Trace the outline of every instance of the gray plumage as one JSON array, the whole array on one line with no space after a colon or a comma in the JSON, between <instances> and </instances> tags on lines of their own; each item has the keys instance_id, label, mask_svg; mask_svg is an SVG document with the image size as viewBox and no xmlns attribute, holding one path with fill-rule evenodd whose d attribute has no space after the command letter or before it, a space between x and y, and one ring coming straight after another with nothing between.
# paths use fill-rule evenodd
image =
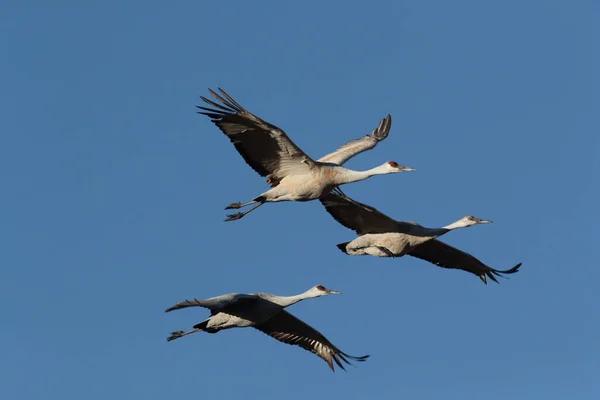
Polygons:
<instances>
[{"instance_id":1,"label":"gray plumage","mask_svg":"<svg viewBox=\"0 0 600 400\"><path fill-rule=\"evenodd\" d=\"M391 126L391 117L389 114L381 120L377 128L374 129L370 135L366 135L361 138L353 140L341 146L335 151L319 159L319 162L342 165L353 157L363 152L374 148L377 144L388 136Z\"/></svg>"},{"instance_id":2,"label":"gray plumage","mask_svg":"<svg viewBox=\"0 0 600 400\"><path fill-rule=\"evenodd\" d=\"M339 294L339 292L327 289L318 284L300 295L292 296L279 296L265 293L243 294L233 293L202 300L186 300L169 307L166 312L197 306L206 308L211 311L211 316L206 320L195 325L192 330L186 332L180 331L173 332L166 340L170 341L197 332L215 333L221 330L244 327L252 327L284 343L295 345L299 346L315 354L325 361L334 372L333 361L341 368L345 369L342 363L350 364L350 360L357 361L365 361L369 356L353 357L341 351L319 332L283 309L305 299L318 297L330 294Z\"/></svg>"},{"instance_id":3,"label":"gray plumage","mask_svg":"<svg viewBox=\"0 0 600 400\"><path fill-rule=\"evenodd\" d=\"M385 215L374 208L351 199L340 192L332 193L320 199L327 211L334 219L344 226L355 231L358 236L355 240L337 245L340 250L347 254L354 255L371 255L381 257L400 257L407 255L422 259L440 267L452 269L459 269L478 275L483 282L487 284L486 276L498 283L496 277L517 272L521 263L508 270L497 270L489 267L471 255L435 239L454 229L466 227L492 221L479 219L471 216L467 216L443 228L426 228L414 222L397 221Z\"/></svg>"},{"instance_id":4,"label":"gray plumage","mask_svg":"<svg viewBox=\"0 0 600 400\"><path fill-rule=\"evenodd\" d=\"M248 210L228 215L226 221L233 221L243 217L266 202L297 201L308 201L317 199L328 193L337 186L370 178L375 175L381 175L414 170L391 161L366 171L355 171L342 167L342 164L357 154L373 148L388 136L391 125L391 116L387 116L381 120L379 125L371 134L347 143L331 153L316 161L306 154L279 128L263 120L246 110L222 89L218 89L220 94L208 89L217 102L201 97L204 102L212 106L212 108L198 106L200 114L210 117L212 122L225 134L249 166L266 179L271 189L245 203L236 202L229 205L225 209L237 209L252 205Z\"/></svg>"}]
</instances>

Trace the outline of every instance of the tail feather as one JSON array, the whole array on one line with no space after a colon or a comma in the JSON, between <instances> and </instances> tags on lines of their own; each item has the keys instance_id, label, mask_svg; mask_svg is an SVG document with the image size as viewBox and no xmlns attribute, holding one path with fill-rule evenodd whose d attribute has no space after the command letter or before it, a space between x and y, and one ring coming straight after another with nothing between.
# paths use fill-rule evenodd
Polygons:
<instances>
[{"instance_id":1,"label":"tail feather","mask_svg":"<svg viewBox=\"0 0 600 400\"><path fill-rule=\"evenodd\" d=\"M206 320L201 322L193 326L194 329L202 330L206 329L207 325L209 321L209 319Z\"/></svg>"},{"instance_id":2,"label":"tail feather","mask_svg":"<svg viewBox=\"0 0 600 400\"><path fill-rule=\"evenodd\" d=\"M347 248L346 250L347 245L351 242L345 242L343 243L337 244L337 246L343 253L347 254Z\"/></svg>"}]
</instances>

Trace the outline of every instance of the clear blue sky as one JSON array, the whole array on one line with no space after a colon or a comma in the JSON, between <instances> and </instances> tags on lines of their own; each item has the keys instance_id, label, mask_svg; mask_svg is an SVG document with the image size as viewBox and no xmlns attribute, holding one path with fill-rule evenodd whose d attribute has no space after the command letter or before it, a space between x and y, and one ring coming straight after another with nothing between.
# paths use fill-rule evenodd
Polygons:
<instances>
[{"instance_id":1,"label":"clear blue sky","mask_svg":"<svg viewBox=\"0 0 600 400\"><path fill-rule=\"evenodd\" d=\"M1 271L0 388L5 399L208 399L229 398L284 399L329 398L360 399L600 399L600 318L598 249L600 142L599 136L600 6L596 1L520 1L486 2L468 1L294 2L269 1L79 2L4 1L0 7L0 176L3 190L0 211ZM383 259L344 256L334 244L352 239L355 234L334 222L318 203L266 205L239 222L223 223L225 204L252 198L265 190L264 180L252 171L208 119L194 113L200 95L220 85L251 111L282 128L309 154L318 158L344 142L370 132L387 112L393 115L393 129L383 145L350 161L350 168L369 168L390 160L418 169L415 173L378 177L346 187L346 193L395 217L436 227L470 214L496 222L459 231L443 238L497 268L507 268L523 261L521 272L498 284L483 285L477 277L462 272L442 270L417 259ZM284 345L251 328L196 335L166 344L166 335L205 319L207 311L199 308L165 315L163 309L184 298L259 291L291 296L317 284L340 290L344 294L304 302L289 309L350 355L371 354L369 361L332 375L323 361L296 347Z\"/></svg>"}]
</instances>

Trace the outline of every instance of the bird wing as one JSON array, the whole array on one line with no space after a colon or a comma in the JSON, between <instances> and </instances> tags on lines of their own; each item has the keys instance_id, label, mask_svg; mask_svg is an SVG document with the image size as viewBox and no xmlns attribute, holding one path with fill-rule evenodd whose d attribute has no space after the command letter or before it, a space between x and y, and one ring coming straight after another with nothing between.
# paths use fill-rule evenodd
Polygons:
<instances>
[{"instance_id":1,"label":"bird wing","mask_svg":"<svg viewBox=\"0 0 600 400\"><path fill-rule=\"evenodd\" d=\"M385 215L374 208L356 201L346 196L331 192L320 199L326 210L334 219L347 228L355 231L358 235L362 235L370 233L381 233L396 232L398 229L398 222Z\"/></svg>"},{"instance_id":2,"label":"bird wing","mask_svg":"<svg viewBox=\"0 0 600 400\"><path fill-rule=\"evenodd\" d=\"M282 310L267 321L253 326L255 328L284 343L299 346L313 353L325 361L334 372L333 360L340 368L345 369L342 363L351 364L349 360L360 361L366 360L369 356L354 357L344 353L334 346L331 342L315 329L287 312Z\"/></svg>"},{"instance_id":3,"label":"bird wing","mask_svg":"<svg viewBox=\"0 0 600 400\"><path fill-rule=\"evenodd\" d=\"M373 148L377 145L377 143L383 140L388 136L391 125L391 116L387 115L380 122L378 127L373 130L371 134L344 144L335 151L326 155L318 160L319 162L336 164L341 165L356 155Z\"/></svg>"},{"instance_id":4,"label":"bird wing","mask_svg":"<svg viewBox=\"0 0 600 400\"><path fill-rule=\"evenodd\" d=\"M219 88L220 95L209 89L210 92L222 105L201 96L202 100L215 108L196 107L200 109L199 114L207 115L211 120L230 140L249 166L262 176L268 176L268 183L274 182L277 184L285 175L306 173L315 162L292 142L283 130L263 120L244 109L224 91Z\"/></svg>"},{"instance_id":5,"label":"bird wing","mask_svg":"<svg viewBox=\"0 0 600 400\"><path fill-rule=\"evenodd\" d=\"M213 310L221 309L227 306L230 306L238 303L257 300L257 297L253 295L234 293L224 295L218 296L202 300L195 299L191 300L185 300L174 305L166 309L165 312L191 307L197 306Z\"/></svg>"},{"instance_id":6,"label":"bird wing","mask_svg":"<svg viewBox=\"0 0 600 400\"><path fill-rule=\"evenodd\" d=\"M496 276L502 276L502 274L512 274L518 272L521 262L511 269L505 270L497 270L489 267L473 256L467 253L440 241L436 239L432 239L414 248L408 255L427 261L443 268L463 270L479 276L482 281L487 284L486 276L498 283Z\"/></svg>"}]
</instances>

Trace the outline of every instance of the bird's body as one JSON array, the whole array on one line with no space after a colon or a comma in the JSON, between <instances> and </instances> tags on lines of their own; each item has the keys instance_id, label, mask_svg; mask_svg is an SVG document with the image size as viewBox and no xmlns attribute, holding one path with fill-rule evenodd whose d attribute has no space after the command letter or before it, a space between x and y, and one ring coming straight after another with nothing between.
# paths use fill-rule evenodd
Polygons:
<instances>
[{"instance_id":1,"label":"bird's body","mask_svg":"<svg viewBox=\"0 0 600 400\"><path fill-rule=\"evenodd\" d=\"M517 272L521 263L508 270L496 270L487 266L471 255L441 242L437 238L455 229L462 228L491 221L468 216L442 228L426 228L414 222L397 221L390 218L374 208L353 200L342 194L332 192L320 199L322 203L333 218L344 226L355 231L359 237L349 242L338 244L338 248L345 253L351 255L369 255L379 257L400 257L407 255L422 259L444 268L461 269L479 276L483 282L487 283L486 276L497 282L495 276Z\"/></svg>"},{"instance_id":2,"label":"bird's body","mask_svg":"<svg viewBox=\"0 0 600 400\"><path fill-rule=\"evenodd\" d=\"M284 307L269 300L264 298L262 293L253 294L253 298L248 298L245 300L233 302L227 305L211 309L213 315L208 319L206 325L202 330L209 333L215 333L221 330L235 328L250 327L265 322L275 314L281 311ZM250 302L254 303L252 307L247 306Z\"/></svg>"},{"instance_id":3,"label":"bird's body","mask_svg":"<svg viewBox=\"0 0 600 400\"><path fill-rule=\"evenodd\" d=\"M341 166L328 163L315 162L305 173L294 174L285 176L276 186L258 196L266 202L297 201L308 201L318 199L338 186L355 181L359 178L362 180L377 174L385 173L386 167L383 168L379 167L366 171L356 171L350 170Z\"/></svg>"},{"instance_id":4,"label":"bird's body","mask_svg":"<svg viewBox=\"0 0 600 400\"><path fill-rule=\"evenodd\" d=\"M367 234L360 236L345 246L345 252L350 255L369 255L379 257L400 257L408 253L413 249L425 241L435 238L436 236L417 237L409 234L392 232L391 233L375 234Z\"/></svg>"},{"instance_id":5,"label":"bird's body","mask_svg":"<svg viewBox=\"0 0 600 400\"><path fill-rule=\"evenodd\" d=\"M287 307L305 299L318 297L330 294L339 294L339 292L327 289L320 285L314 287L303 293L293 296L280 296L264 293L243 294L233 293L202 300L186 300L168 308L166 312L194 306L204 307L211 311L211 316L206 320L195 325L192 330L186 332L182 331L173 332L166 340L170 341L197 332L217 333L219 331L234 328L252 327L261 331L284 343L294 344L312 352L327 362L333 371L333 361L343 369L342 361L348 363L348 359L359 361L363 361L369 356L355 357L343 353L327 340L322 334L284 310Z\"/></svg>"},{"instance_id":6,"label":"bird's body","mask_svg":"<svg viewBox=\"0 0 600 400\"><path fill-rule=\"evenodd\" d=\"M475 223L469 224L469 219L475 217L464 217L464 218L444 228L427 228L412 222L396 221L397 225L395 231L380 233L369 233L361 235L354 240L348 243L345 248L347 254L354 255L371 255L381 257L400 257L411 252L412 250L426 242L445 234L455 229L464 227L471 226L477 223L486 223L491 221L483 220L479 220Z\"/></svg>"},{"instance_id":7,"label":"bird's body","mask_svg":"<svg viewBox=\"0 0 600 400\"><path fill-rule=\"evenodd\" d=\"M266 179L271 188L247 203L232 203L225 209L237 209L255 204L250 210L229 215L226 221L238 220L266 202L297 201L307 201L319 199L337 186L366 179L375 175L381 175L414 170L391 161L366 171L355 171L340 166L354 156L364 151L374 148L378 142L387 138L391 125L391 119L389 115L382 119L379 125L371 134L345 144L335 151L315 161L293 143L283 130L261 119L244 109L220 88L220 95L209 89L210 93L218 100L220 104L202 97L201 99L215 108L200 107L200 114L207 115L218 128L226 135L249 166Z\"/></svg>"}]
</instances>

